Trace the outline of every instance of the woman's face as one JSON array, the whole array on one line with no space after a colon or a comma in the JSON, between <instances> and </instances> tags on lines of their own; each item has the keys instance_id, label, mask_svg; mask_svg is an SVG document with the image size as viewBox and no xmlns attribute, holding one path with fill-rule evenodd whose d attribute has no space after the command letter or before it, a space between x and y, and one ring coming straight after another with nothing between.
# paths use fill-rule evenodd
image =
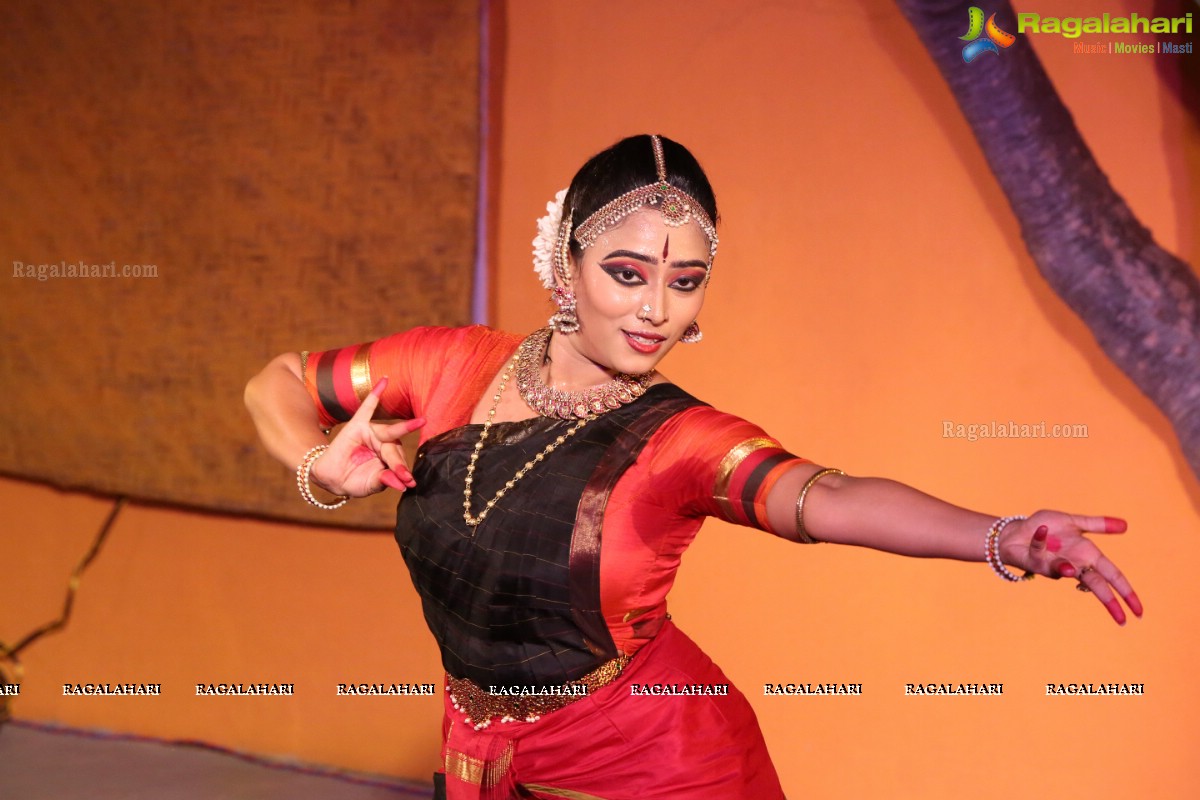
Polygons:
<instances>
[{"instance_id":1,"label":"woman's face","mask_svg":"<svg viewBox=\"0 0 1200 800\"><path fill-rule=\"evenodd\" d=\"M710 254L708 238L694 221L679 227L668 226L659 210L644 207L598 237L577 262L573 259L574 279L571 287L576 297L580 331L563 338L581 355L604 368L632 375L652 371L700 313L705 291L706 265Z\"/></svg>"}]
</instances>

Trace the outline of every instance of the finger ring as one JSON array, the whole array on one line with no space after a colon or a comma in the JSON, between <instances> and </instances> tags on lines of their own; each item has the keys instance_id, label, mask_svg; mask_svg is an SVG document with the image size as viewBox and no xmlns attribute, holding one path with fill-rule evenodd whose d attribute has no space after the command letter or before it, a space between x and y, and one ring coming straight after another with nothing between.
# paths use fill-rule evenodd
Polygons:
<instances>
[{"instance_id":1,"label":"finger ring","mask_svg":"<svg viewBox=\"0 0 1200 800\"><path fill-rule=\"evenodd\" d=\"M1094 566L1086 566L1076 575L1078 582L1076 588L1078 591L1085 592L1091 592L1090 586L1083 582L1083 577L1090 571L1094 570Z\"/></svg>"}]
</instances>

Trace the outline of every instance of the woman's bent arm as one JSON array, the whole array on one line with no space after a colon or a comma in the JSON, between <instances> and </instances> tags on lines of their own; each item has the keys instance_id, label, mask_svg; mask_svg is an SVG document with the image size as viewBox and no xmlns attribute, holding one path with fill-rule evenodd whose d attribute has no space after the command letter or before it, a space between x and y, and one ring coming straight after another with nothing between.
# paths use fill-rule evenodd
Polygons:
<instances>
[{"instance_id":1,"label":"woman's bent arm","mask_svg":"<svg viewBox=\"0 0 1200 800\"><path fill-rule=\"evenodd\" d=\"M311 482L336 495L348 497L364 497L390 487L401 491L415 485L399 443L403 436L425 424L421 418L390 424L372 423L371 419L387 383L387 377L380 379L354 415L329 442L314 404L302 381L299 354L289 353L277 357L247 383L244 395L245 402L260 436L269 453L289 468L296 468L314 448L328 444L328 449L313 462L309 475Z\"/></svg>"},{"instance_id":2,"label":"woman's bent arm","mask_svg":"<svg viewBox=\"0 0 1200 800\"><path fill-rule=\"evenodd\" d=\"M293 468L300 463L311 448L328 442L320 422L316 408L303 383L301 376L301 362L299 353L285 353L273 359L247 383L244 393L244 401L264 445L270 454L286 466Z\"/></svg>"}]
</instances>

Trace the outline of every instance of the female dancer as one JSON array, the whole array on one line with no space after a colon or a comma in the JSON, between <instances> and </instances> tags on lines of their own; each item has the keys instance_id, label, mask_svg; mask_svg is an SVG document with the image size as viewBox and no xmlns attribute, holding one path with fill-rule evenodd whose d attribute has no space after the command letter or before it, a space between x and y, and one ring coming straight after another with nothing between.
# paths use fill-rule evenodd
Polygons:
<instances>
[{"instance_id":1,"label":"female dancer","mask_svg":"<svg viewBox=\"0 0 1200 800\"><path fill-rule=\"evenodd\" d=\"M849 476L792 455L755 425L705 405L655 370L674 345L700 340L698 321L718 244L716 198L699 164L683 146L659 136L627 138L587 162L539 225L535 266L558 307L548 327L523 338L485 328L420 328L360 346L276 357L247 387L246 402L269 452L296 472L301 496L326 508L391 487L402 493L395 534L448 672L443 749L446 797L620 798L779 798L783 794L750 705L722 673L671 621L665 602L681 557L707 515L761 529L797 542L853 544L906 555L987 562L1000 579L1016 581L1036 574L1077 579L1122 624L1126 616L1118 596L1140 617L1141 605L1128 582L1084 533L1122 533L1122 520L1049 511L1000 519L947 504L894 481ZM397 442L420 428L422 441L411 470ZM326 429L345 422L331 442ZM318 499L313 486L336 497Z\"/></svg>"}]
</instances>

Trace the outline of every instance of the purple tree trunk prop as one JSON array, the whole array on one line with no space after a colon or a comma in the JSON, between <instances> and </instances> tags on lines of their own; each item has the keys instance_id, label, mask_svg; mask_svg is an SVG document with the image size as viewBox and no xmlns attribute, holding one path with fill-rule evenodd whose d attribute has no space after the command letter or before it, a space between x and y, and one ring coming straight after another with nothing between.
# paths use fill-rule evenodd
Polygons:
<instances>
[{"instance_id":1,"label":"purple tree trunk prop","mask_svg":"<svg viewBox=\"0 0 1200 800\"><path fill-rule=\"evenodd\" d=\"M983 53L986 63L964 64L962 35L967 32L970 3L953 0L898 0L898 4L947 81L1018 221L1026 246L1043 277L1090 329L1104 352L1156 404L1173 426L1193 473L1200 479L1200 283L1189 265L1161 248L1113 188L1089 150L1031 46L1023 40L995 55ZM1016 33L1016 16L1009 1L989 4L1001 29Z\"/></svg>"}]
</instances>

